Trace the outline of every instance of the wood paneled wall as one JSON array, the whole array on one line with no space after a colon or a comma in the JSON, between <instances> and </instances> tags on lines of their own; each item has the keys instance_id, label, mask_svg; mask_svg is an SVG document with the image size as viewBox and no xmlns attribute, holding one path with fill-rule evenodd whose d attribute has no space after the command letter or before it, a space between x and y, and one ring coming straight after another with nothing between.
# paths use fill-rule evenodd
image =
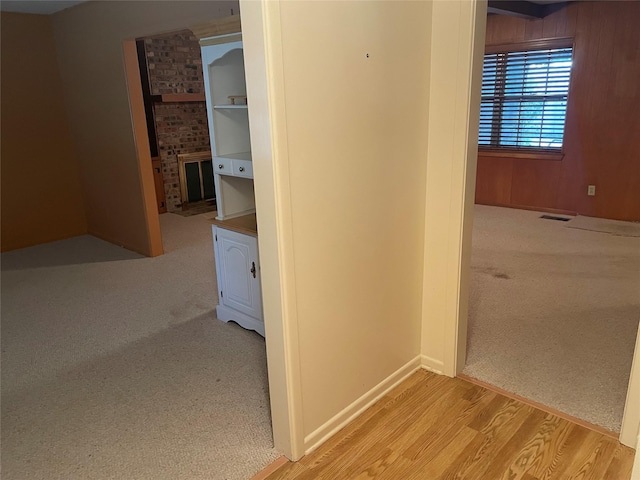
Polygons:
<instances>
[{"instance_id":1,"label":"wood paneled wall","mask_svg":"<svg viewBox=\"0 0 640 480\"><path fill-rule=\"evenodd\" d=\"M640 222L640 27L640 2L601 1L597 2L576 2L541 20L530 20L494 15L488 17L486 45L496 45L540 39L571 36L575 39L574 60L568 104L562 160L502 157L479 154L476 196L477 203L575 212L584 215ZM588 185L596 185L596 196L587 196Z\"/></svg>"},{"instance_id":2,"label":"wood paneled wall","mask_svg":"<svg viewBox=\"0 0 640 480\"><path fill-rule=\"evenodd\" d=\"M67 238L88 233L81 187L81 176L73 146L63 97L50 16L7 12L2 12L0 16L1 48L0 52L2 77L0 93L1 129L2 140L0 144L1 168L1 210L2 226L0 240L2 252Z\"/></svg>"}]
</instances>

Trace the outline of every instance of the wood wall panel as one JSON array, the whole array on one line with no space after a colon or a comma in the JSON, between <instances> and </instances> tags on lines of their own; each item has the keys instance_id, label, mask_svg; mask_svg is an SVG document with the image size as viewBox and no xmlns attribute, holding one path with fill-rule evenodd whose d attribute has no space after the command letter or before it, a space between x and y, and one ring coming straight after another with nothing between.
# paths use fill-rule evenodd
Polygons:
<instances>
[{"instance_id":1,"label":"wood wall panel","mask_svg":"<svg viewBox=\"0 0 640 480\"><path fill-rule=\"evenodd\" d=\"M556 203L557 200L561 162L550 160L524 159L514 159L512 169L511 202L514 205L537 207L552 209L557 208Z\"/></svg>"},{"instance_id":2,"label":"wood wall panel","mask_svg":"<svg viewBox=\"0 0 640 480\"><path fill-rule=\"evenodd\" d=\"M476 178L476 203L486 203L507 205L511 203L511 194L512 172L513 159L509 158L495 157L480 157L478 163Z\"/></svg>"},{"instance_id":3,"label":"wood wall panel","mask_svg":"<svg viewBox=\"0 0 640 480\"><path fill-rule=\"evenodd\" d=\"M563 161L551 164L543 160L513 159L513 166L508 162L497 163L479 154L478 171L485 173L477 178L477 203L504 204L504 189L496 190L494 186L510 176L515 183L510 184L511 196L507 204L533 207L538 205L517 203L525 200L544 204L549 208L576 212L586 215L623 220L640 221L640 30L640 2L601 1L597 2L576 2L543 19L531 20L493 15L488 18L486 43L492 45L556 37L571 36L575 38L574 61L566 120ZM587 185L596 185L596 197L587 196ZM552 184L557 191L552 205L547 205L552 197L550 190ZM543 162L535 167L527 164L532 161ZM536 184L522 184L524 178ZM493 180L486 172L490 172L497 177ZM545 192L534 195L532 191Z\"/></svg>"}]
</instances>

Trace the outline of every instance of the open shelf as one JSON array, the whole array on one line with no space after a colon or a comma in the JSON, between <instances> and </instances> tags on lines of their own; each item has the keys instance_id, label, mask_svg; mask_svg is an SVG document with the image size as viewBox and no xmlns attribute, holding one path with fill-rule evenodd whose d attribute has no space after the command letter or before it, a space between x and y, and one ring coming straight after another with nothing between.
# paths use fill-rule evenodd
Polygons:
<instances>
[{"instance_id":1,"label":"open shelf","mask_svg":"<svg viewBox=\"0 0 640 480\"><path fill-rule=\"evenodd\" d=\"M222 109L220 110L229 109L246 109L249 107L246 105L214 105L213 108L216 109Z\"/></svg>"},{"instance_id":2,"label":"open shelf","mask_svg":"<svg viewBox=\"0 0 640 480\"><path fill-rule=\"evenodd\" d=\"M244 152L229 154L215 155L214 158L221 158L235 160L247 160L251 162L252 158L250 150L249 152Z\"/></svg>"},{"instance_id":3,"label":"open shelf","mask_svg":"<svg viewBox=\"0 0 640 480\"><path fill-rule=\"evenodd\" d=\"M229 218L224 220L212 219L211 223L227 229L257 237L257 221L255 212L250 214Z\"/></svg>"}]
</instances>

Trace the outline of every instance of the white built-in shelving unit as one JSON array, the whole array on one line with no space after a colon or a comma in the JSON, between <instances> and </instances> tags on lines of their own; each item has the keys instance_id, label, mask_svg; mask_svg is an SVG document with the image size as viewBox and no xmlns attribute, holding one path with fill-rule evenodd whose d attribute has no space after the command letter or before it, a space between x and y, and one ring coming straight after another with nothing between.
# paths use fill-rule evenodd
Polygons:
<instances>
[{"instance_id":1,"label":"white built-in shelving unit","mask_svg":"<svg viewBox=\"0 0 640 480\"><path fill-rule=\"evenodd\" d=\"M232 97L246 97L246 88L242 41L208 44L205 38L202 48L202 56L217 206L218 212L212 228L219 300L216 311L219 319L225 321L234 321L246 328L254 330L264 336L265 332L262 311L260 275L253 180L253 170L247 104L232 104Z\"/></svg>"}]
</instances>

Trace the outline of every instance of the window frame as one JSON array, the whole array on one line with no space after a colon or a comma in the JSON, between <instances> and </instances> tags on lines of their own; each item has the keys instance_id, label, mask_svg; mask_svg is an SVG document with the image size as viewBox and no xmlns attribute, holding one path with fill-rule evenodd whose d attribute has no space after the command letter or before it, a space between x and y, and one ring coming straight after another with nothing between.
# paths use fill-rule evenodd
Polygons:
<instances>
[{"instance_id":1,"label":"window frame","mask_svg":"<svg viewBox=\"0 0 640 480\"><path fill-rule=\"evenodd\" d=\"M560 48L572 48L572 62L573 62L569 76L569 87L567 91L567 113L569 108L569 100L571 96L572 83L572 79L575 63L575 41L574 37L558 37L556 38L551 38L504 44L490 45L486 45L483 57L483 66L484 64L484 55L488 54L520 52ZM478 144L478 154L482 156L486 156L520 158L541 158L549 160L562 160L564 156L566 124L567 114L565 112L565 122L563 128L563 141L562 146L558 149L554 149L534 147L517 147L509 146L505 147L489 146Z\"/></svg>"}]
</instances>

